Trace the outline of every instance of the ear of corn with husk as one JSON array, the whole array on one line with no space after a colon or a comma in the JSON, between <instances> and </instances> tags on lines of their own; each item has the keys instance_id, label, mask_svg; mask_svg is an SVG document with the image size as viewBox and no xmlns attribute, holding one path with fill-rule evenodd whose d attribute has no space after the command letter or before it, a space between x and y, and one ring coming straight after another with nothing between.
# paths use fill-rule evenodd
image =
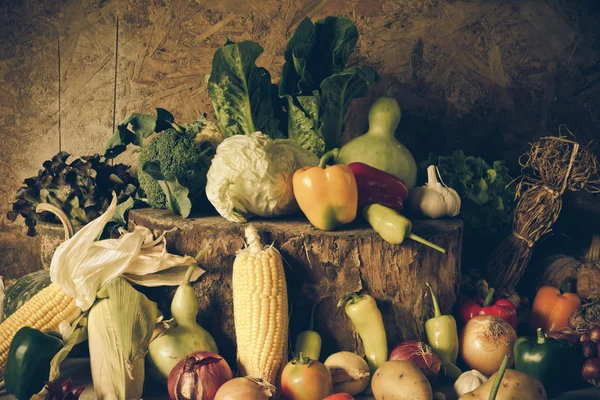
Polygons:
<instances>
[{"instance_id":1,"label":"ear of corn with husk","mask_svg":"<svg viewBox=\"0 0 600 400\"><path fill-rule=\"evenodd\" d=\"M117 278L107 284L98 294L98 300L90 310L88 318L88 339L90 355L91 369L95 392L98 399L115 399L124 400L141 398L144 381L144 361L158 316L157 306L134 288L122 278Z\"/></svg>"},{"instance_id":2,"label":"ear of corn with husk","mask_svg":"<svg viewBox=\"0 0 600 400\"><path fill-rule=\"evenodd\" d=\"M277 384L279 371L287 362L288 314L287 289L281 255L272 245L263 248L256 229L251 225L246 228L247 247L239 252L234 262L232 282L235 327L240 375L263 379L273 385Z\"/></svg>"}]
</instances>

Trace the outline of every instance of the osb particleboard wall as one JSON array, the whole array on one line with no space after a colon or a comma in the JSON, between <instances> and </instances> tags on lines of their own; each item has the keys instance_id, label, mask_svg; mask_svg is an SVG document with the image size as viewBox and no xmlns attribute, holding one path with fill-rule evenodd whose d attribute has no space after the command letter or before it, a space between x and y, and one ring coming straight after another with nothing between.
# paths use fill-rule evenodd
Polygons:
<instances>
[{"instance_id":1,"label":"osb particleboard wall","mask_svg":"<svg viewBox=\"0 0 600 400\"><path fill-rule=\"evenodd\" d=\"M3 1L0 6L0 119L2 144L0 148L0 213L5 231L9 225L3 218L16 189L25 177L35 174L43 161L62 149L78 156L101 151L112 130L117 16L119 21L117 62L116 121L120 121L130 112L152 112L156 106L173 111L178 122L190 122L204 112L212 113L203 78L210 70L213 53L229 36L233 41L256 40L266 49L258 62L269 69L275 81L279 79L285 43L299 22L306 16L316 19L329 15L346 15L354 20L361 36L352 62L374 66L385 79L366 99L356 102L347 123L347 135L355 135L366 130L366 110L375 97L386 92L390 85L404 112L398 136L420 160L430 151L444 153L461 148L489 159L506 158L512 167L529 142L545 133L555 133L559 123L566 123L582 142L599 135L600 87L599 41L600 21L598 1L523 0L471 1L431 0L195 0L59 0ZM59 137L58 64L58 46L60 45L60 79L61 133Z\"/></svg>"}]
</instances>

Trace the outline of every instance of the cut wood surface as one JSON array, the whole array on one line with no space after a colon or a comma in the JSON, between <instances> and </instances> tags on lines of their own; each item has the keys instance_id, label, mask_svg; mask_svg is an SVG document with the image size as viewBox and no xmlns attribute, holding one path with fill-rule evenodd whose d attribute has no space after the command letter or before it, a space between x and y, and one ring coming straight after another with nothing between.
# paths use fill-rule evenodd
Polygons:
<instances>
[{"instance_id":1,"label":"cut wood surface","mask_svg":"<svg viewBox=\"0 0 600 400\"><path fill-rule=\"evenodd\" d=\"M284 256L291 309L290 339L294 342L297 333L308 328L310 310L313 303L317 303L315 311L315 328L323 337L323 355L342 350L363 352L351 323L343 311L337 308L337 301L348 292L366 291L375 297L383 314L390 345L404 339L424 338L424 323L432 314L432 305L424 282L428 282L436 289L443 313L450 313L458 291L460 271L460 254L462 234L462 221L458 219L427 221L415 221L413 232L447 249L446 255L409 240L401 245L391 245L383 241L376 232L366 226L357 224L347 229L329 232L317 230L304 219L252 220L259 231L264 244L274 244ZM223 355L230 361L235 360L233 313L231 285L232 267L236 252L244 246L243 226L229 222L220 217L210 217L183 219L166 211L147 209L133 210L130 215L130 227L137 224L149 227L157 233L176 227L177 231L166 234L170 250L179 254L194 255L206 246L211 246L208 255L199 265L207 271L195 284L200 309L199 320L214 336ZM145 291L166 311L175 288Z\"/></svg>"}]
</instances>

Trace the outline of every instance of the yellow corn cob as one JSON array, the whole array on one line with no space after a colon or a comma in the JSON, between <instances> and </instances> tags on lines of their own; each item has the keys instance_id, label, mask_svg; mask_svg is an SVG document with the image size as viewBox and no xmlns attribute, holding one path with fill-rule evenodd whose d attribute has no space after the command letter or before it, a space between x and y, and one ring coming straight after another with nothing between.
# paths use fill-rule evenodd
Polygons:
<instances>
[{"instance_id":1,"label":"yellow corn cob","mask_svg":"<svg viewBox=\"0 0 600 400\"><path fill-rule=\"evenodd\" d=\"M45 331L51 330L58 331L59 324L66 319L70 323L81 313L74 299L67 295L56 284L51 284L34 296L4 321L0 325L0 381L4 375L7 357L11 341L18 330L26 326Z\"/></svg>"},{"instance_id":2,"label":"yellow corn cob","mask_svg":"<svg viewBox=\"0 0 600 400\"><path fill-rule=\"evenodd\" d=\"M245 231L248 247L240 251L234 262L232 284L238 364L241 376L248 376L262 379L276 386L279 372L287 362L288 310L286 283L281 256L273 246L263 248L257 231L251 224Z\"/></svg>"}]
</instances>

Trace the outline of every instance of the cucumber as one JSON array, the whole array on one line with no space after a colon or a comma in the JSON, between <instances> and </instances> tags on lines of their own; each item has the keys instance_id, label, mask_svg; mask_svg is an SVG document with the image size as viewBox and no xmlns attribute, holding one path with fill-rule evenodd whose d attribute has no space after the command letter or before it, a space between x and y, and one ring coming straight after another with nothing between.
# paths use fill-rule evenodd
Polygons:
<instances>
[{"instance_id":1,"label":"cucumber","mask_svg":"<svg viewBox=\"0 0 600 400\"><path fill-rule=\"evenodd\" d=\"M43 289L50 285L51 281L49 271L45 270L41 270L26 275L18 279L10 286L6 289L4 301L5 318L7 318L21 306Z\"/></svg>"}]
</instances>

